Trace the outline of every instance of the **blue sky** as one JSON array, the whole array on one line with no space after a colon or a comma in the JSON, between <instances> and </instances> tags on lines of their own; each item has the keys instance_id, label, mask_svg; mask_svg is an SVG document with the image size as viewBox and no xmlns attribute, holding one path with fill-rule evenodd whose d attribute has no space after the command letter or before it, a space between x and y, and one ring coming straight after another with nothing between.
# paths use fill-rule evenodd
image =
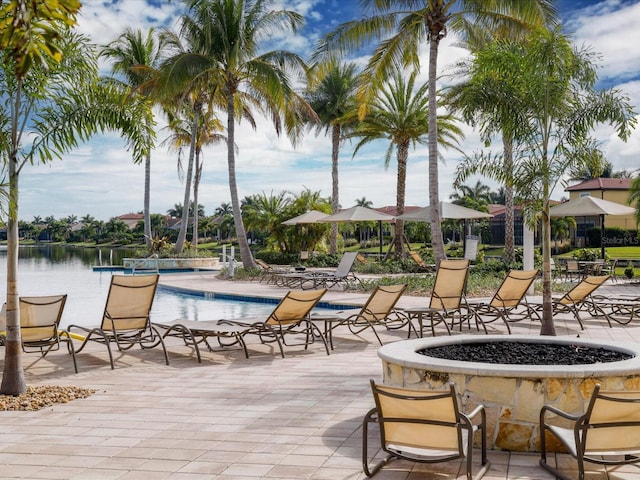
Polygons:
<instances>
[{"instance_id":1,"label":"blue sky","mask_svg":"<svg viewBox=\"0 0 640 480\"><path fill-rule=\"evenodd\" d=\"M131 162L131 158L117 134L96 136L60 161L25 168L21 176L20 218L29 221L35 216L60 218L70 215L81 217L89 213L102 221L126 213L142 211L144 168ZM237 175L240 197L260 192L301 191L306 187L329 197L331 189L331 149L329 139L309 132L295 150L286 137L277 137L271 125L265 120L259 122L256 132L243 123L237 130ZM565 24L578 45L591 45L593 50L601 54L600 86L621 88L629 97L640 113L640 47L637 40L637 30L640 23L640 2L624 0L562 0L558 3ZM103 45L115 39L126 27L146 29L152 26L175 26L181 5L177 0L84 0L77 30L87 35L97 44ZM352 159L353 145L346 143L342 150L340 162L340 204L346 208L353 206L358 198L366 197L376 207L395 204L395 166L385 170L383 158L387 145L382 143L364 148ZM278 0L276 4L295 10L304 15L307 21L304 32L273 40L281 46L306 56L321 35L341 22L361 15L357 0ZM153 153L151 207L153 213L164 213L183 198L183 185L178 177L176 155L159 145ZM230 201L228 183L225 146L213 146L204 152L205 162L199 201L209 215L222 203ZM626 144L616 139L611 127L600 126L596 134L615 170L632 170L640 167L640 137L636 131ZM410 151L409 159L406 204L425 206L428 202L427 175L427 152L425 147ZM440 165L440 195L442 200L449 200L455 167L460 158L458 153L444 152L445 162ZM441 44L439 70L467 55L465 51L453 46L455 38L448 38ZM468 154L481 148L478 136L471 128L464 126L466 137L462 147ZM158 143L167 137L163 120L159 118ZM424 52L421 80L426 80L427 56ZM555 197L560 198L565 192L557 191ZM365 62L366 58L354 58L358 62Z\"/></svg>"}]
</instances>

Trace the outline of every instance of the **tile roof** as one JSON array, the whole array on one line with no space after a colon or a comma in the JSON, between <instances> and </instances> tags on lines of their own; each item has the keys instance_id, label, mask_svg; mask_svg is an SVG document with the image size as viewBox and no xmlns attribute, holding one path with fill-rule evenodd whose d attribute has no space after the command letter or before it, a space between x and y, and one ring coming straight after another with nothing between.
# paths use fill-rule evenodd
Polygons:
<instances>
[{"instance_id":1,"label":"tile roof","mask_svg":"<svg viewBox=\"0 0 640 480\"><path fill-rule=\"evenodd\" d=\"M597 178L584 181L575 185L569 186L564 190L568 191L603 190L629 190L633 179L629 178Z\"/></svg>"}]
</instances>

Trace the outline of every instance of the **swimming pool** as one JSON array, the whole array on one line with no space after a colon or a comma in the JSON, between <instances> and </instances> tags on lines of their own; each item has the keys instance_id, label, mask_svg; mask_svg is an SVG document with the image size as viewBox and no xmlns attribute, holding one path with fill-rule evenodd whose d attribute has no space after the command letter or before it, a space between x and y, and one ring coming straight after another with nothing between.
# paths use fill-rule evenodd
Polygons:
<instances>
[{"instance_id":1,"label":"swimming pool","mask_svg":"<svg viewBox=\"0 0 640 480\"><path fill-rule=\"evenodd\" d=\"M60 325L64 328L71 323L88 327L97 325L101 320L113 271L94 271L83 262L72 256L61 261L53 261L45 256L37 257L19 258L18 275L18 287L20 296L28 296L66 294L68 295ZM238 301L231 296L206 294L202 292L186 292L173 288L160 285L155 295L151 316L153 321L168 321L180 318L196 320L238 319L251 317L265 318L275 307L278 299L255 299L261 301ZM0 304L6 300L6 253L0 252Z\"/></svg>"}]
</instances>

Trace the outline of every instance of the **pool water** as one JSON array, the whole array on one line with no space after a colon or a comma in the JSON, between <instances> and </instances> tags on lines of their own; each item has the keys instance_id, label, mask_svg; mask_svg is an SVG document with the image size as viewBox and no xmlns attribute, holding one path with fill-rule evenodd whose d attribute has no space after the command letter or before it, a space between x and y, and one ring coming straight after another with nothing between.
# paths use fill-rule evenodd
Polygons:
<instances>
[{"instance_id":1,"label":"pool water","mask_svg":"<svg viewBox=\"0 0 640 480\"><path fill-rule=\"evenodd\" d=\"M64 328L71 323L89 327L98 325L101 320L111 280L112 272L106 271L95 271L78 258L71 256L59 262L41 255L36 257L19 258L18 269L18 293L22 296L29 296L67 294L68 295L60 325ZM221 319L264 318L275 309L276 304L244 301L239 301L179 293L160 285L155 296L151 314L152 321L167 321L183 318L191 320L212 320ZM6 252L0 252L0 305L6 300Z\"/></svg>"}]
</instances>

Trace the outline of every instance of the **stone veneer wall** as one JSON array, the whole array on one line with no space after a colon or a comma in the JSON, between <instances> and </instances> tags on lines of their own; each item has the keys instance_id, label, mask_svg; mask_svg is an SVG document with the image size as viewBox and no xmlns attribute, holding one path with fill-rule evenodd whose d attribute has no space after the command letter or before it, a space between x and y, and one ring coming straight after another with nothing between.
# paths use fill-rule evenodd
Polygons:
<instances>
[{"instance_id":1,"label":"stone veneer wall","mask_svg":"<svg viewBox=\"0 0 640 480\"><path fill-rule=\"evenodd\" d=\"M496 366L467 362L453 362L416 354L414 346L430 339L399 342L382 347L383 384L415 389L441 389L452 381L460 398L462 411L470 411L479 404L484 405L487 413L487 437L490 448L499 450L520 451L538 451L540 443L539 426L539 415L541 407L546 404L553 405L565 411L576 414L584 412L596 382L600 383L603 391L640 391L640 371L638 358L594 366L582 366L583 374L576 374L576 366L553 367L547 372L540 372L540 365L530 369L531 375L526 374L526 366L522 375L514 371L513 366L500 365ZM386 354L385 348L395 345L394 352L398 352L398 344L409 343L410 359L395 359ZM550 450L562 451L558 442L553 437L547 437ZM422 358L422 366L416 364L415 355ZM482 341L483 337L472 336L474 342ZM616 364L627 364L628 368L618 368ZM505 336L496 336L501 340L505 341ZM610 365L610 371L606 372L606 365Z\"/></svg>"}]
</instances>

